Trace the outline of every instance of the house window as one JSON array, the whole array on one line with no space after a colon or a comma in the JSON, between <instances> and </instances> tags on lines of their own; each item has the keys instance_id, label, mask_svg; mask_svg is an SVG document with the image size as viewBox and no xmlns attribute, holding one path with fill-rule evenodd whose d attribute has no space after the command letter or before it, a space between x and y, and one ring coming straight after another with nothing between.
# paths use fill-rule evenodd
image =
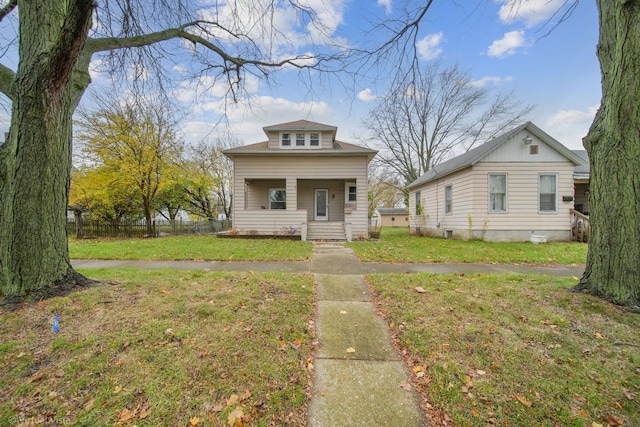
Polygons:
<instances>
[{"instance_id":1,"label":"house window","mask_svg":"<svg viewBox=\"0 0 640 427\"><path fill-rule=\"evenodd\" d=\"M489 212L494 213L502 213L506 212L507 188L507 174L489 174Z\"/></svg>"},{"instance_id":2,"label":"house window","mask_svg":"<svg viewBox=\"0 0 640 427\"><path fill-rule=\"evenodd\" d=\"M284 146L291 146L291 135L288 133L284 133L282 134L281 135L281 145Z\"/></svg>"},{"instance_id":3,"label":"house window","mask_svg":"<svg viewBox=\"0 0 640 427\"><path fill-rule=\"evenodd\" d=\"M354 185L349 185L348 188L348 201L351 202L356 202L356 186Z\"/></svg>"},{"instance_id":4,"label":"house window","mask_svg":"<svg viewBox=\"0 0 640 427\"><path fill-rule=\"evenodd\" d=\"M319 146L319 141L320 141L318 133L311 133L310 136L310 146Z\"/></svg>"},{"instance_id":5,"label":"house window","mask_svg":"<svg viewBox=\"0 0 640 427\"><path fill-rule=\"evenodd\" d=\"M296 133L296 146L305 146L305 134L303 133Z\"/></svg>"},{"instance_id":6,"label":"house window","mask_svg":"<svg viewBox=\"0 0 640 427\"><path fill-rule=\"evenodd\" d=\"M452 212L452 185L449 185L445 187L445 214L451 214Z\"/></svg>"},{"instance_id":7,"label":"house window","mask_svg":"<svg viewBox=\"0 0 640 427\"><path fill-rule=\"evenodd\" d=\"M420 191L416 191L415 196L415 215L421 215L423 212L422 204L421 199L421 193Z\"/></svg>"},{"instance_id":8,"label":"house window","mask_svg":"<svg viewBox=\"0 0 640 427\"><path fill-rule=\"evenodd\" d=\"M269 191L270 205L270 209L286 209L286 189L270 189Z\"/></svg>"},{"instance_id":9,"label":"house window","mask_svg":"<svg viewBox=\"0 0 640 427\"><path fill-rule=\"evenodd\" d=\"M557 174L539 174L539 212L549 213L553 212L553 213L557 212Z\"/></svg>"}]
</instances>

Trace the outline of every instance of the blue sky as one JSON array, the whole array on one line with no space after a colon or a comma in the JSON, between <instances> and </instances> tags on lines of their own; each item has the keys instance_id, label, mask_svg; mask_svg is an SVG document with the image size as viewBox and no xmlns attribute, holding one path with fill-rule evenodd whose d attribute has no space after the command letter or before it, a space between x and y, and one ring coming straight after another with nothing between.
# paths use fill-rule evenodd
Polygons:
<instances>
[{"instance_id":1,"label":"blue sky","mask_svg":"<svg viewBox=\"0 0 640 427\"><path fill-rule=\"evenodd\" d=\"M501 91L511 91L523 102L535 106L528 118L572 150L581 148L581 139L587 132L601 98L599 65L596 56L598 21L595 1L581 0L571 17L545 36L550 27L544 24L565 0L526 0L516 16L508 13L511 0L491 0L469 1L438 0L434 2L421 26L417 47L422 64L437 60L446 65L456 63L470 71L475 84ZM358 143L358 137L367 135L360 123L377 100L388 88L387 75L370 72L371 79L359 78L354 87L354 92L345 91L335 78L312 74L311 87L292 69L273 74L271 85L256 78L247 78L247 94L237 105L225 104L220 97L224 91L219 84L211 84L210 77L203 76L196 80L187 80L180 64L172 68L178 85L171 94L179 102L185 139L190 142L228 131L245 144L264 140L263 126L300 119L306 119L338 126L338 139ZM317 9L328 33L318 44L328 39L351 45L374 44L380 40L364 32L373 21L395 16L401 6L398 0L304 0L305 4ZM290 42L276 48L280 55L310 51L311 47L301 42L307 36L316 36L313 31L296 20L295 14L283 9L277 12L275 21ZM100 71L100 57L95 57L92 66L93 87L109 87L109 77ZM0 112L0 131L8 128L8 114ZM229 125L228 130L216 125L224 113ZM201 0L202 14L215 1ZM1 61L15 69L8 56ZM200 89L206 87L212 88L204 93ZM189 66L185 58L184 69ZM87 95L83 102L89 102Z\"/></svg>"},{"instance_id":2,"label":"blue sky","mask_svg":"<svg viewBox=\"0 0 640 427\"><path fill-rule=\"evenodd\" d=\"M503 91L513 91L515 96L534 107L529 119L571 149L582 149L581 139L587 132L601 98L600 72L596 54L598 20L595 1L582 0L569 19L547 34L550 27L544 25L563 0L528 0L517 16L507 15L508 1L457 2L440 0L429 10L420 32L418 46L422 63L439 60L446 64L457 63L470 71L476 84ZM250 91L250 99L228 108L227 113L232 133L246 144L264 140L262 126L299 119L306 119L338 126L338 139L356 143L358 137L366 135L366 130L361 127L361 121L373 106L377 96L383 95L388 83L382 76L375 80L360 80L356 87L355 98L334 81L327 79L313 83L311 96L305 83L298 81L296 72L289 71L278 74L272 86L256 81ZM369 25L369 21L385 17L387 12L394 13L394 0L348 1L335 0L330 2L310 1L322 5L337 25L333 35L355 44L362 43L363 29ZM195 106L194 114L184 123L187 139L196 138L209 132L220 111L214 104L203 103ZM253 106L250 110L244 107L249 103Z\"/></svg>"}]
</instances>

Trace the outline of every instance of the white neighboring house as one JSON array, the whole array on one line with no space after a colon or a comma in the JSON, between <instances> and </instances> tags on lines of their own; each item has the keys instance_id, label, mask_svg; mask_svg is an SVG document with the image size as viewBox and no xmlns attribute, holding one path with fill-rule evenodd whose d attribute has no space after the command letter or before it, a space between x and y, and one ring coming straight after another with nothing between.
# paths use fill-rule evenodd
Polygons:
<instances>
[{"instance_id":1,"label":"white neighboring house","mask_svg":"<svg viewBox=\"0 0 640 427\"><path fill-rule=\"evenodd\" d=\"M337 127L303 120L263 127L268 141L225 150L224 154L233 160L233 190L232 227L237 234L260 235L300 235L303 240L349 240L368 237L368 211L367 198L368 164L377 152L373 150L336 140Z\"/></svg>"},{"instance_id":2,"label":"white neighboring house","mask_svg":"<svg viewBox=\"0 0 640 427\"><path fill-rule=\"evenodd\" d=\"M528 122L463 154L437 165L408 186L409 194L410 229L412 233L461 239L479 238L489 241L529 241L532 236L541 236L550 241L569 241L571 237L574 203L574 174L578 166L584 165L585 159L567 148L532 123ZM580 198L584 206L584 188Z\"/></svg>"}]
</instances>

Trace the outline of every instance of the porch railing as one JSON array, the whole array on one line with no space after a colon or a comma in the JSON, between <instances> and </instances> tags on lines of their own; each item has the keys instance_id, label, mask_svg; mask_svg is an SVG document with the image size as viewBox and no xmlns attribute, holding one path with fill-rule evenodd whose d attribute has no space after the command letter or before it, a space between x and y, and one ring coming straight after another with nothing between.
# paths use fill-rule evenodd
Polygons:
<instances>
[{"instance_id":1,"label":"porch railing","mask_svg":"<svg viewBox=\"0 0 640 427\"><path fill-rule=\"evenodd\" d=\"M590 227L589 216L583 214L571 208L570 212L571 216L571 220L572 240L580 242L588 242L590 235Z\"/></svg>"}]
</instances>

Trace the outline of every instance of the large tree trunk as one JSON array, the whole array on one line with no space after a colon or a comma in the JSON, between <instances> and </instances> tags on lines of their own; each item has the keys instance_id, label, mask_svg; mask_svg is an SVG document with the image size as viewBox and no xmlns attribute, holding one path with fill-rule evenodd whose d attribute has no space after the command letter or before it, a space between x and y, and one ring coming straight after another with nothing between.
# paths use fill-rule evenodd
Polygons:
<instances>
[{"instance_id":1,"label":"large tree trunk","mask_svg":"<svg viewBox=\"0 0 640 427\"><path fill-rule=\"evenodd\" d=\"M50 295L79 284L85 284L86 280L72 269L68 255L66 215L71 157L72 113L89 81L87 73L75 72L89 26L93 2L86 0L62 0L52 1L26 0L20 2L20 61L13 85L11 129L9 139L2 148L0 163L2 171L0 190L0 292L6 297L21 297L27 295ZM82 58L83 67L88 66L88 58Z\"/></svg>"},{"instance_id":2,"label":"large tree trunk","mask_svg":"<svg viewBox=\"0 0 640 427\"><path fill-rule=\"evenodd\" d=\"M598 52L602 73L602 88L603 96L600 109L584 142L590 158L591 168L590 195L590 218L592 230L589 245L586 270L576 290L596 295L619 304L636 307L640 305L640 44L640 0L613 1L598 0L600 16L600 35Z\"/></svg>"}]
</instances>

